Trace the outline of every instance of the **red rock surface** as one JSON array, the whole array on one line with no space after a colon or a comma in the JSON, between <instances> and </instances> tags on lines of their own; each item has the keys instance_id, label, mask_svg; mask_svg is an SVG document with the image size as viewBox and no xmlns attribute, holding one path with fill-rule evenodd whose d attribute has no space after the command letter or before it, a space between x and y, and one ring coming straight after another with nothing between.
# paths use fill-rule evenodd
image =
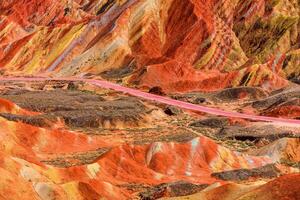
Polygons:
<instances>
[{"instance_id":1,"label":"red rock surface","mask_svg":"<svg viewBox=\"0 0 300 200\"><path fill-rule=\"evenodd\" d=\"M57 94L56 99L62 99L59 95L63 95L68 90L46 93L40 92L44 105L26 100L39 91L23 91L25 95L20 95L18 91L11 88L2 92L0 125L1 145L1 174L4 178L0 182L2 188L0 194L9 193L10 199L18 199L21 194L20 190L26 190L22 198L53 199L89 199L97 198L118 199L145 198L148 194L151 198L172 197L195 193L199 190L189 191L194 187L218 185L217 191L225 187L230 186L225 195L232 196L234 191L239 191L241 195L248 186L242 184L235 186L215 174L221 174L236 170L248 170L251 177L251 170L258 169L249 180L251 184L264 188L268 186L281 190L277 185L267 184L263 187L256 177L273 177L275 172L282 174L300 172L297 168L280 164L270 171L259 169L281 160L275 156L280 152L285 159L297 163L299 154L295 153L299 147L299 140L287 142L285 147L275 144L271 147L262 149L253 157L244 152L234 151L232 146L226 147L203 135L193 135L189 128L182 132L178 120L187 120L179 115L173 118L159 113L160 108L146 104L156 111L155 117L150 124L146 126L149 130L134 126L130 129L110 129L108 124L113 125L113 121L104 123L101 132L101 127L89 131L88 124L80 125L82 129L75 131L67 120L59 126L43 126L29 118L14 118L7 114L14 116L41 117L47 118L44 112L28 111L5 99L15 99L22 107L31 107L35 110L53 110L51 115L57 115L68 107L62 102L58 102L57 108L53 106L50 94ZM77 102L83 97L89 103L97 96L81 93L69 93L77 96ZM238 120L229 120L229 126L242 125ZM225 196L219 192L212 192L208 195L220 198ZM107 100L111 100L120 94L111 95L105 91ZM153 118L153 115L148 114L145 119ZM31 86L40 88L44 83L38 83L41 85ZM272 151L274 155L269 154L268 149ZM43 88L50 88L46 83ZM282 193L283 197L291 194ZM73 102L66 96L68 102ZM238 175L242 180L244 176ZM80 115L86 112L82 110ZM54 84L53 88L59 87ZM75 103L73 106L80 106ZM18 180L17 183L11 180ZM104 92L100 90L100 95ZM156 128L161 126L166 128ZM207 195L206 199L211 199ZM131 101L127 100L127 104ZM52 123L56 124L60 121ZM255 175L258 171L259 175Z\"/></svg>"},{"instance_id":2,"label":"red rock surface","mask_svg":"<svg viewBox=\"0 0 300 200\"><path fill-rule=\"evenodd\" d=\"M266 200L270 199L279 200L283 199L296 200L300 198L300 194L298 190L300 186L298 186L300 179L299 175L295 174L287 175L274 180L268 183L264 184L262 183L245 186L234 184L227 184L223 186L215 188L212 188L206 191L196 194L189 196L177 198L162 198L165 199L185 199L189 200L198 199L206 199L225 200L236 199L240 200L247 199L253 199ZM222 194L226 193L226 195Z\"/></svg>"},{"instance_id":3,"label":"red rock surface","mask_svg":"<svg viewBox=\"0 0 300 200\"><path fill-rule=\"evenodd\" d=\"M294 49L298 47L299 41L297 23L299 5L293 1L249 1L245 4L241 1L212 1L174 0L166 2L162 1L135 0L125 1L66 1L58 2L33 0L23 1L10 1L4 0L0 7L1 13L0 58L0 64L6 74L33 74L56 71L52 73L59 76L82 75L88 73L96 75L109 70L123 68L129 65L134 66L133 76L129 78L130 82L149 87L158 86L169 92L179 92L201 90L210 91L238 85L261 86L268 90L278 89L287 85L286 77L291 78L298 75L299 55ZM257 40L259 46L255 47L254 42L250 43L252 38ZM270 37L263 40L262 31ZM285 11L291 9L290 14ZM282 28L281 32L275 30Z\"/></svg>"},{"instance_id":4,"label":"red rock surface","mask_svg":"<svg viewBox=\"0 0 300 200\"><path fill-rule=\"evenodd\" d=\"M0 80L0 199L156 199L160 198L189 199L275 199L300 199L299 176L300 166L299 143L300 127L295 125L215 116L193 112L123 94L76 81L15 82ZM299 93L300 73L300 2L294 0L76 0L0 0L0 76L21 76L78 77L110 80L126 86L148 91L186 102L236 112L297 120L300 116L300 97Z\"/></svg>"},{"instance_id":5,"label":"red rock surface","mask_svg":"<svg viewBox=\"0 0 300 200\"><path fill-rule=\"evenodd\" d=\"M150 185L154 185L181 180L199 184L210 184L216 182L223 182L210 176L211 173L226 170L260 167L272 161L266 157L252 157L234 152L218 145L214 141L202 136L185 143L169 142L156 142L145 145L136 145L124 144L119 146L101 138L88 136L78 133L61 130L50 130L39 128L18 122L13 122L0 118L1 128L2 147L1 152L2 162L1 166L2 170L1 174L11 178L9 174L13 174L21 179L17 187L13 187L11 181L2 178L1 184L2 188L0 193L4 194L6 190L10 192L12 200L16 198L23 184L27 186L28 195L24 196L25 200L37 195L43 199L43 195L54 195L61 199L73 197L82 198L86 196L90 198L103 196L110 199L125 199L134 194L119 186L130 183ZM78 165L78 158L73 155L96 151L107 147L111 148L107 153L101 154L91 164ZM44 163L51 164L46 166ZM34 191L38 193L33 195Z\"/></svg>"}]
</instances>

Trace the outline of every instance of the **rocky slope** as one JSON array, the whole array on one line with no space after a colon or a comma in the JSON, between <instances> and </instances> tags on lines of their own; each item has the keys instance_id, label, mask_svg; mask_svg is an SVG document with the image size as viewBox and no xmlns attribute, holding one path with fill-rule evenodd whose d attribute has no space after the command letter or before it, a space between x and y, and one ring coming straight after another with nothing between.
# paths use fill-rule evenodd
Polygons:
<instances>
[{"instance_id":1,"label":"rocky slope","mask_svg":"<svg viewBox=\"0 0 300 200\"><path fill-rule=\"evenodd\" d=\"M184 110L131 96L78 81L56 81L28 82L0 81L0 199L131 199L233 199L239 200L252 199L300 199L300 152L300 126L216 116ZM78 77L104 79L142 90L195 104L249 114L300 120L300 1L294 0L95 0L1 0L0 5L0 76L21 76Z\"/></svg>"},{"instance_id":2,"label":"rocky slope","mask_svg":"<svg viewBox=\"0 0 300 200\"><path fill-rule=\"evenodd\" d=\"M289 84L285 79L297 80L299 73L299 3L295 0L263 0L235 1L221 0L217 1L171 0L137 0L73 1L69 0L59 1L41 1L37 0L11 1L5 0L1 2L0 65L4 74L34 74L47 72L57 76L82 76L87 74L112 78L118 78L127 77L123 81L149 87L159 86L168 91L173 92L177 91L214 90L232 86L261 86L268 90L281 88Z\"/></svg>"},{"instance_id":3,"label":"rocky slope","mask_svg":"<svg viewBox=\"0 0 300 200\"><path fill-rule=\"evenodd\" d=\"M170 198L199 199L224 199L251 198L260 195L262 199L275 198L289 197L293 199L299 199L299 165L300 131L299 127L277 123L248 121L239 119L215 117L201 113L193 113L173 107L146 101L110 90L103 89L81 82L56 81L36 82L20 82L6 81L1 83L0 100L1 169L0 194L1 199L20 199L88 199L147 199ZM206 97L214 106L223 107L230 98L233 102L235 97L223 95L218 92ZM230 109L244 109L242 102L249 105L248 100L240 100L238 105ZM193 101L189 97L197 97L197 94L190 95L176 97L186 97L185 101ZM270 188L278 193L264 194ZM267 101L262 98L254 103ZM285 187L289 187L291 192L286 192ZM256 112L260 112L257 108L251 106Z\"/></svg>"}]
</instances>

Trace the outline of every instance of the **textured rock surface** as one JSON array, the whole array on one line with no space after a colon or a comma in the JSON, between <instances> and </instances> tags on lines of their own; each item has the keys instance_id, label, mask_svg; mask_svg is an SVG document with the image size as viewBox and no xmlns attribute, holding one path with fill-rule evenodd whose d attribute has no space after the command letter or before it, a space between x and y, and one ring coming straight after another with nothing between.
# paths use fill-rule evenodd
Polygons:
<instances>
[{"instance_id":1,"label":"textured rock surface","mask_svg":"<svg viewBox=\"0 0 300 200\"><path fill-rule=\"evenodd\" d=\"M149 87L159 86L168 91L173 91L215 90L231 86L260 86L269 90L283 87L287 85L286 78L296 80L300 72L299 68L299 2L292 0L281 0L277 1L267 0L233 1L223 0L215 1L173 0L167 1L163 0L73 1L66 0L54 3L50 1L28 0L23 2L3 0L0 5L1 16L0 49L0 64L4 72L8 74L34 74L48 72L58 76L82 75L87 74L100 75L114 70L113 74L124 74L131 83Z\"/></svg>"},{"instance_id":2,"label":"textured rock surface","mask_svg":"<svg viewBox=\"0 0 300 200\"><path fill-rule=\"evenodd\" d=\"M165 111L171 108L151 102L142 102L141 100L108 90L98 89L94 90L91 86L80 83L59 82L19 83L8 82L2 84L0 104L1 111L0 116L1 154L1 176L5 177L0 182L1 188L0 193L2 197L8 190L11 199L18 199L21 194L20 190L26 191L21 197L25 199L56 199L97 199L103 197L109 199L154 199L166 197L175 197L191 195L211 195L220 198L214 190L223 190L228 187L226 194L230 200L236 195L242 196L254 188L275 187L279 192L283 189L269 183L263 185L259 180L266 182L286 174L299 173L298 160L299 139L286 139L276 140L276 137L260 136L253 136L259 142L251 144L242 141L247 135L241 136L231 144L227 142L231 139L219 140L215 137L228 138L222 131L214 136L210 134L221 129L234 130L235 125L246 130L249 125L263 127L259 122L242 122L225 118L213 118L180 110L171 115ZM268 140L269 146L261 147L259 143ZM281 196L290 196L290 193L282 193ZM278 138L287 136L277 133ZM239 184L232 184L228 181L234 181ZM297 190L295 185L295 195L298 195ZM217 94L212 94L213 100ZM205 134L210 127L209 134ZM199 117L205 118L199 121ZM216 189L208 190L212 187ZM206 194L206 190L211 191Z\"/></svg>"},{"instance_id":3,"label":"textured rock surface","mask_svg":"<svg viewBox=\"0 0 300 200\"><path fill-rule=\"evenodd\" d=\"M263 200L300 199L300 140L300 127L281 123L261 122L197 113L152 102L80 82L58 81L28 82L0 81L0 199L40 199L45 200L64 199L165 199L242 200L259 199ZM0 76L40 76L63 77L73 76L108 80L131 87L195 104L248 114L294 119L300 118L300 0L91 0L0 0Z\"/></svg>"},{"instance_id":4,"label":"textured rock surface","mask_svg":"<svg viewBox=\"0 0 300 200\"><path fill-rule=\"evenodd\" d=\"M251 199L255 199L264 200L271 199L278 200L286 198L287 199L295 200L300 198L299 187L298 185L300 180L298 175L287 175L274 180L266 184L262 182L246 186L242 185L232 184L227 184L223 186L219 187L215 187L209 188L204 191L194 195L176 198L163 198L166 199L184 199L188 200L199 199L215 199L219 200L223 199L227 200L236 199L240 200ZM223 195L224 192L228 195Z\"/></svg>"},{"instance_id":5,"label":"textured rock surface","mask_svg":"<svg viewBox=\"0 0 300 200\"><path fill-rule=\"evenodd\" d=\"M156 142L139 145L121 144L115 139L96 136L88 136L83 134L55 129L45 129L39 128L19 122L9 121L4 118L0 118L1 128L2 146L1 153L3 161L0 168L4 171L0 174L13 174L21 179L19 184L27 185L28 196L36 190L38 196L43 199L43 195L55 195L59 198L70 198L74 196L81 199L86 195L90 197L94 194L98 197L103 196L112 199L125 199L134 194L124 187L127 183L142 184L148 186L171 182L179 180L187 181L197 184L209 184L222 181L209 176L213 172L236 169L241 167L246 168L260 167L272 161L266 157L253 157L233 152L202 136L182 143L174 142ZM11 182L5 179L1 179L2 193L6 190L18 194L19 187L12 187Z\"/></svg>"}]
</instances>

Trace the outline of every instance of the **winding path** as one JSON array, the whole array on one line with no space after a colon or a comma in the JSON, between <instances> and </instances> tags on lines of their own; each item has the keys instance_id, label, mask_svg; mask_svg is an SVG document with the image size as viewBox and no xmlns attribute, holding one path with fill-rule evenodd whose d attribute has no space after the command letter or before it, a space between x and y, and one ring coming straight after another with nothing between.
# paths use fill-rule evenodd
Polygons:
<instances>
[{"instance_id":1,"label":"winding path","mask_svg":"<svg viewBox=\"0 0 300 200\"><path fill-rule=\"evenodd\" d=\"M129 94L133 96L139 97L144 99L153 101L169 105L175 106L180 108L185 109L201 112L214 115L237 118L241 118L250 120L271 122L280 123L287 125L300 125L300 120L288 119L271 117L261 116L246 114L235 112L222 110L189 103L183 101L175 100L170 98L144 92L139 90L126 87L113 83L107 81L91 79L75 78L56 78L34 77L27 78L23 77L0 77L0 81L23 81L27 82L44 81L79 81L87 83L103 88L110 89L121 92Z\"/></svg>"}]
</instances>

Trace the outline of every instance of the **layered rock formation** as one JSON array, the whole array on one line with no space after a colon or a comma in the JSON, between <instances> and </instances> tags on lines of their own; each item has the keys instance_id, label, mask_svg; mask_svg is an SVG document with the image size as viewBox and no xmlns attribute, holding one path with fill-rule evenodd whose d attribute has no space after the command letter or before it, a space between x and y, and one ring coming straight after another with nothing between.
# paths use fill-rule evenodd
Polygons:
<instances>
[{"instance_id":1,"label":"layered rock formation","mask_svg":"<svg viewBox=\"0 0 300 200\"><path fill-rule=\"evenodd\" d=\"M10 199L51 199L151 199L180 197L190 199L196 198L209 199L213 197L219 199L233 199L238 196L257 195L270 188L278 190L274 198L289 197L298 198L299 194L297 187L298 176L293 177L295 184L286 179L290 177L275 179L283 175L299 172L299 139L285 138L299 134L299 128L281 126L277 124L252 122L223 118L212 118L208 115L195 114L151 102L143 102L139 99L111 91L97 88L81 83L55 81L51 82L29 83L24 82L14 83L10 81L2 83L0 105L1 161L1 184L0 197L4 200L8 194ZM287 181L295 188L289 193L284 193L285 188L277 185ZM258 142L243 142L243 137L249 137L245 133L251 134ZM261 132L272 128L279 131L273 133ZM267 142L269 146L261 147L261 142ZM211 99L216 99L219 95L215 93ZM290 135L284 134L286 130L290 131Z\"/></svg>"},{"instance_id":2,"label":"layered rock formation","mask_svg":"<svg viewBox=\"0 0 300 200\"><path fill-rule=\"evenodd\" d=\"M58 81L24 82L6 81L0 80L0 199L92 199L229 199L296 199L300 199L299 173L300 169L300 127L296 125L222 117L188 111L101 88L78 81ZM295 0L71 0L0 0L0 76L19 76L76 77L104 79L142 90L199 105L248 114L291 119L300 119L300 52L300 1Z\"/></svg>"},{"instance_id":3,"label":"layered rock formation","mask_svg":"<svg viewBox=\"0 0 300 200\"><path fill-rule=\"evenodd\" d=\"M90 74L100 76L105 72L112 76L117 73L119 77L125 76L129 82L143 86L151 87L158 86L172 92L179 91L214 90L232 86L261 86L269 90L283 87L287 85L286 78L296 80L299 73L299 6L297 1L291 0L274 1L270 0L252 1L210 1L174 0L170 1L160 0L100 1L66 1L57 2L32 0L24 1L10 1L4 0L1 4L0 65L5 74L35 74L47 72L57 76L66 76Z\"/></svg>"}]
</instances>

